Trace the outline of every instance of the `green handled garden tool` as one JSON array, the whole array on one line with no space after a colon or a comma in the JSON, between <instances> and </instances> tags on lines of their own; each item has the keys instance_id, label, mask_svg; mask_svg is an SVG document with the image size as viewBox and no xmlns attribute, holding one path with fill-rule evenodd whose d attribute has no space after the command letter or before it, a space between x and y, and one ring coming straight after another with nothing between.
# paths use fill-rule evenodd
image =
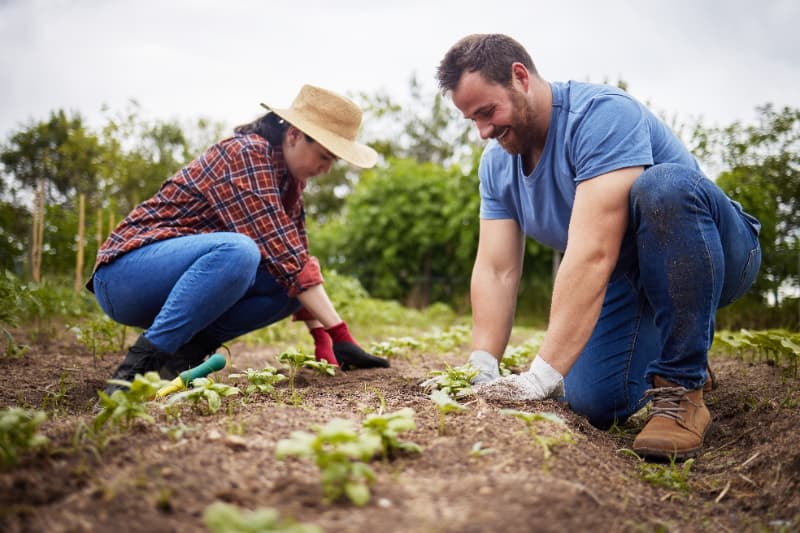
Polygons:
<instances>
[{"instance_id":1,"label":"green handled garden tool","mask_svg":"<svg viewBox=\"0 0 800 533\"><path fill-rule=\"evenodd\" d=\"M182 372L167 385L161 388L156 394L157 398L161 398L184 389L188 387L194 379L205 377L209 374L223 369L226 365L226 358L221 354L217 353L212 355L205 361L199 365Z\"/></svg>"}]
</instances>

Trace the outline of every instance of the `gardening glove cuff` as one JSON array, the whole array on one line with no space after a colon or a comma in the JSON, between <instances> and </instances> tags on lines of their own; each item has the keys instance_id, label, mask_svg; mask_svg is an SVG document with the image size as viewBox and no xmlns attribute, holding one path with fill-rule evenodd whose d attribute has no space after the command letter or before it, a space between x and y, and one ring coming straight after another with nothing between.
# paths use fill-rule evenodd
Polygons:
<instances>
[{"instance_id":1,"label":"gardening glove cuff","mask_svg":"<svg viewBox=\"0 0 800 533\"><path fill-rule=\"evenodd\" d=\"M528 370L519 375L530 384L531 389L538 389L542 399L549 398L557 398L563 395L563 376L548 363L538 354Z\"/></svg>"},{"instance_id":2,"label":"gardening glove cuff","mask_svg":"<svg viewBox=\"0 0 800 533\"><path fill-rule=\"evenodd\" d=\"M493 355L486 351L476 350L471 353L468 360L468 363L479 370L479 374L470 381L475 385L491 382L499 377L499 367L497 359Z\"/></svg>"}]
</instances>

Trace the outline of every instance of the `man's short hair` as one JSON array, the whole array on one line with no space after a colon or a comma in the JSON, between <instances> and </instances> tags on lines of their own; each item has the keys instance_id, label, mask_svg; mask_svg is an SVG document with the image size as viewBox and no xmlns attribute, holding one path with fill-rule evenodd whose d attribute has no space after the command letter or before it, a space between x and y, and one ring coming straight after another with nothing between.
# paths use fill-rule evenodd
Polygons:
<instances>
[{"instance_id":1,"label":"man's short hair","mask_svg":"<svg viewBox=\"0 0 800 533\"><path fill-rule=\"evenodd\" d=\"M536 74L536 70L531 57L522 45L512 38L502 34L474 34L462 38L450 48L440 63L437 72L439 87L443 93L453 91L457 86L464 72L479 72L486 80L506 86L511 85L511 67L513 63L518 62L522 64L531 72Z\"/></svg>"}]
</instances>

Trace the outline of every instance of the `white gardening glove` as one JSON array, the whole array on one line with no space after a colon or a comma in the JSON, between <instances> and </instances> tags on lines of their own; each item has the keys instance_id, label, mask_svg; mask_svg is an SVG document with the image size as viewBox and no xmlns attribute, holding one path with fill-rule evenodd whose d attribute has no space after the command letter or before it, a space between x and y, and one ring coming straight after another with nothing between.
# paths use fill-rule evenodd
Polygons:
<instances>
[{"instance_id":1,"label":"white gardening glove","mask_svg":"<svg viewBox=\"0 0 800 533\"><path fill-rule=\"evenodd\" d=\"M488 352L478 350L471 353L467 362L479 370L479 374L471 380L471 384L476 385L488 383L500 377L499 368L497 359Z\"/></svg>"},{"instance_id":2,"label":"white gardening glove","mask_svg":"<svg viewBox=\"0 0 800 533\"><path fill-rule=\"evenodd\" d=\"M487 399L517 401L543 400L550 398L560 398L563 394L563 376L538 355L532 363L529 370L522 373L499 378L493 381L474 387L474 393Z\"/></svg>"}]
</instances>

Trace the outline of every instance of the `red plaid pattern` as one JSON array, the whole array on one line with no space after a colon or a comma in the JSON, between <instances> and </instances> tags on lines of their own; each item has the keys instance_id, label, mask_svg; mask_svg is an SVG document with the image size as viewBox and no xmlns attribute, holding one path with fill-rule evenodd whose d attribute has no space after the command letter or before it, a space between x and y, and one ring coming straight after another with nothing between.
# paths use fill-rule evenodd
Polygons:
<instances>
[{"instance_id":1,"label":"red plaid pattern","mask_svg":"<svg viewBox=\"0 0 800 533\"><path fill-rule=\"evenodd\" d=\"M110 235L99 251L95 267L108 262L125 253L153 242L180 236L217 232L237 232L251 237L261 249L263 267L293 294L316 283L297 279L309 260L308 245L301 185L288 173L280 147L273 147L261 136L250 134L231 137L211 146L198 158L166 180L157 194L137 206Z\"/></svg>"}]
</instances>

